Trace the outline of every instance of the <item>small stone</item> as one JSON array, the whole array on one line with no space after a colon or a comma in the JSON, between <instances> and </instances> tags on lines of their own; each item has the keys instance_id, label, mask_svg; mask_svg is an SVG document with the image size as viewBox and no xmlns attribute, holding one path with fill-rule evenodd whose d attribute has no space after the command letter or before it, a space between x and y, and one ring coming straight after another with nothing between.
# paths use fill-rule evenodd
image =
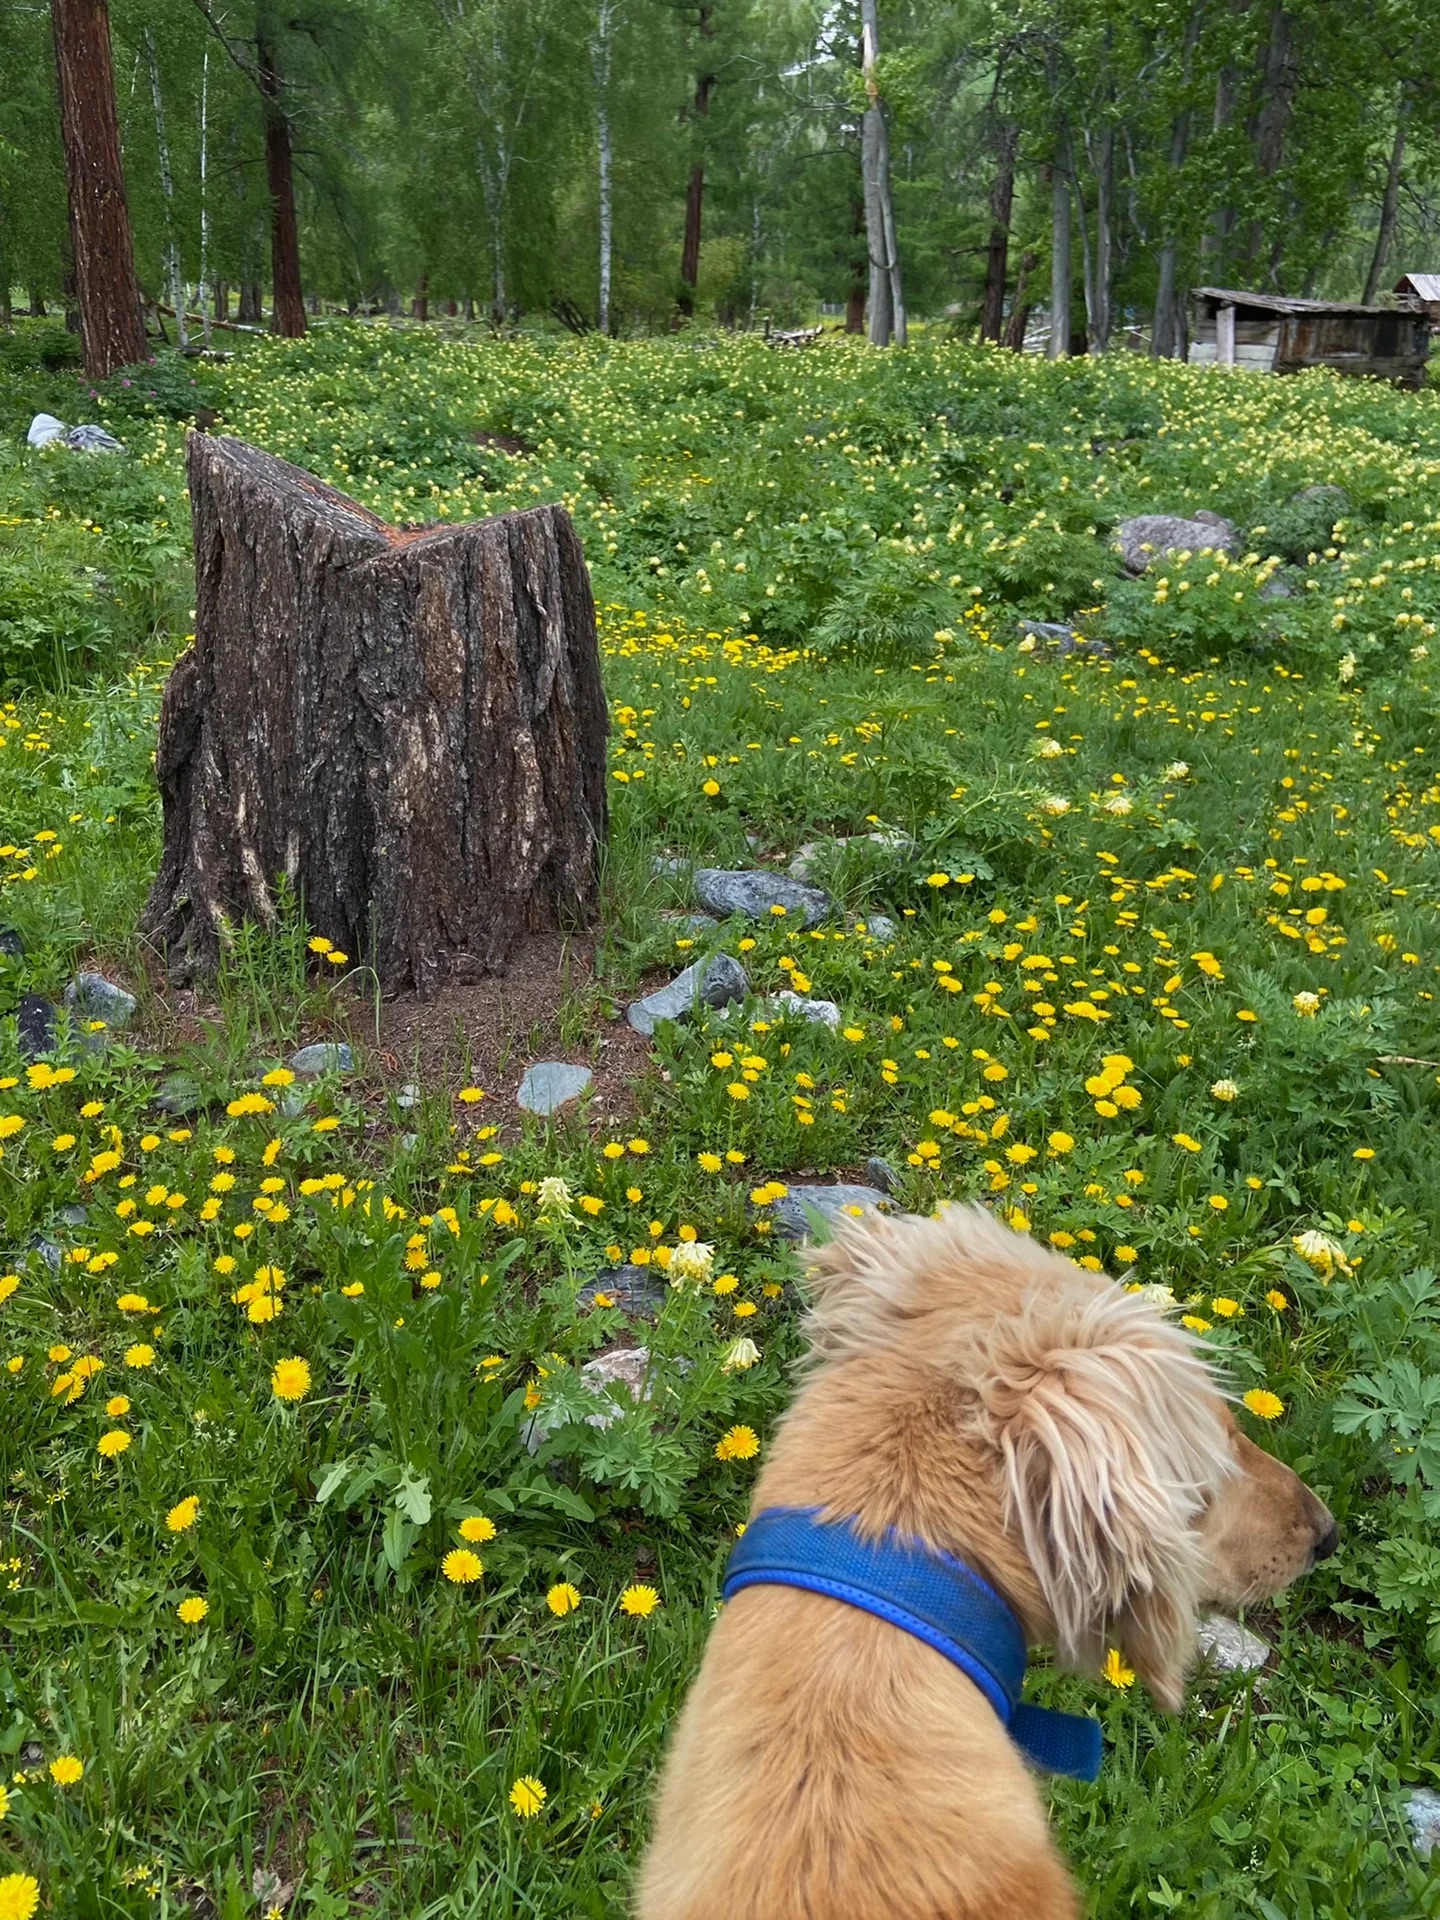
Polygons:
<instances>
[{"instance_id":1,"label":"small stone","mask_svg":"<svg viewBox=\"0 0 1440 1920\"><path fill-rule=\"evenodd\" d=\"M23 958L25 951L24 942L18 930L8 925L0 925L0 954L15 959Z\"/></svg>"},{"instance_id":2,"label":"small stone","mask_svg":"<svg viewBox=\"0 0 1440 1920\"><path fill-rule=\"evenodd\" d=\"M815 927L832 916L835 906L830 896L822 890L764 869L740 870L698 869L695 874L695 895L702 908L724 919L737 914L756 920L770 918L772 907L784 907L787 924L797 924L803 928Z\"/></svg>"},{"instance_id":3,"label":"small stone","mask_svg":"<svg viewBox=\"0 0 1440 1920\"><path fill-rule=\"evenodd\" d=\"M822 863L824 855L830 850L838 854L853 846L872 845L884 852L907 853L913 848L914 842L909 835L898 829L881 829L862 835L838 836L833 839L805 842L798 848L787 868L789 876L799 882L809 881L814 870Z\"/></svg>"},{"instance_id":4,"label":"small stone","mask_svg":"<svg viewBox=\"0 0 1440 1920\"><path fill-rule=\"evenodd\" d=\"M82 1020L101 1020L108 1030L118 1030L127 1027L136 1012L138 1002L134 996L102 975L94 972L82 972L71 981L64 994L65 1005Z\"/></svg>"},{"instance_id":5,"label":"small stone","mask_svg":"<svg viewBox=\"0 0 1440 1920\"><path fill-rule=\"evenodd\" d=\"M712 1008L719 1008L746 997L750 990L750 982L744 968L729 954L715 954L688 967L665 986L629 1007L627 1017L632 1028L644 1035L651 1035L662 1020L681 1021L690 1016L697 1002Z\"/></svg>"},{"instance_id":6,"label":"small stone","mask_svg":"<svg viewBox=\"0 0 1440 1920\"><path fill-rule=\"evenodd\" d=\"M620 1418L624 1410L618 1403L617 1389L636 1402L649 1397L647 1378L650 1352L647 1347L614 1348L596 1355L581 1368L582 1384L602 1402L595 1412L584 1417L586 1425L603 1430ZM521 1430L523 1442L532 1457L544 1445L552 1430L537 1413Z\"/></svg>"},{"instance_id":7,"label":"small stone","mask_svg":"<svg viewBox=\"0 0 1440 1920\"><path fill-rule=\"evenodd\" d=\"M1114 649L1104 640L1084 636L1071 626L1055 623L1021 621L1020 626L1022 637L1016 650L1039 658L1048 656L1062 658L1078 653L1105 659L1114 658Z\"/></svg>"},{"instance_id":8,"label":"small stone","mask_svg":"<svg viewBox=\"0 0 1440 1920\"><path fill-rule=\"evenodd\" d=\"M61 1209L59 1217L62 1224L70 1227L83 1226L89 1217L89 1209L83 1205L71 1204Z\"/></svg>"},{"instance_id":9,"label":"small stone","mask_svg":"<svg viewBox=\"0 0 1440 1920\"><path fill-rule=\"evenodd\" d=\"M1258 590L1257 598L1264 602L1293 600L1296 596L1296 590L1285 577L1283 573L1276 572Z\"/></svg>"},{"instance_id":10,"label":"small stone","mask_svg":"<svg viewBox=\"0 0 1440 1920\"><path fill-rule=\"evenodd\" d=\"M692 936L702 934L714 929L720 924L713 916L700 912L666 912L659 917Z\"/></svg>"},{"instance_id":11,"label":"small stone","mask_svg":"<svg viewBox=\"0 0 1440 1920\"><path fill-rule=\"evenodd\" d=\"M422 1089L416 1083L405 1083L398 1090L395 1097L396 1106L402 1110L409 1110L418 1105L422 1096Z\"/></svg>"},{"instance_id":12,"label":"small stone","mask_svg":"<svg viewBox=\"0 0 1440 1920\"><path fill-rule=\"evenodd\" d=\"M203 1108L207 1102L204 1090L196 1077L183 1071L176 1071L165 1078L157 1091L154 1104L163 1112L176 1117L190 1115Z\"/></svg>"},{"instance_id":13,"label":"small stone","mask_svg":"<svg viewBox=\"0 0 1440 1920\"><path fill-rule=\"evenodd\" d=\"M1263 1668L1273 1651L1269 1642L1241 1626L1238 1622L1221 1615L1208 1615L1198 1621L1197 1644L1202 1660L1220 1672L1251 1672Z\"/></svg>"},{"instance_id":14,"label":"small stone","mask_svg":"<svg viewBox=\"0 0 1440 1920\"><path fill-rule=\"evenodd\" d=\"M1440 1847L1440 1792L1421 1786L1412 1790L1407 1801L1406 1812L1415 1849L1422 1858L1429 1859Z\"/></svg>"},{"instance_id":15,"label":"small stone","mask_svg":"<svg viewBox=\"0 0 1440 1920\"><path fill-rule=\"evenodd\" d=\"M1237 531L1230 522L1209 513L1202 519L1198 514L1190 518L1161 514L1137 516L1120 523L1115 530L1116 544L1128 571L1138 576L1153 565L1180 551L1198 552L1207 549L1229 553L1239 550L1240 542Z\"/></svg>"},{"instance_id":16,"label":"small stone","mask_svg":"<svg viewBox=\"0 0 1440 1920\"><path fill-rule=\"evenodd\" d=\"M587 1311L594 1307L596 1293L603 1293L613 1301L616 1307L632 1317L652 1320L666 1296L667 1288L663 1272L656 1267L627 1264L603 1270L581 1290L576 1304Z\"/></svg>"},{"instance_id":17,"label":"small stone","mask_svg":"<svg viewBox=\"0 0 1440 1920\"><path fill-rule=\"evenodd\" d=\"M22 1057L28 1061L33 1061L54 1050L56 1042L56 1027L57 1009L42 996L34 993L26 993L20 998L15 1015L18 1047Z\"/></svg>"},{"instance_id":18,"label":"small stone","mask_svg":"<svg viewBox=\"0 0 1440 1920\"><path fill-rule=\"evenodd\" d=\"M682 857L658 855L651 858L651 872L654 877L684 878L689 876L693 868L693 863L688 859Z\"/></svg>"},{"instance_id":19,"label":"small stone","mask_svg":"<svg viewBox=\"0 0 1440 1920\"><path fill-rule=\"evenodd\" d=\"M351 1073L354 1069L353 1050L346 1043L316 1042L301 1048L291 1056L288 1065L294 1073L307 1077L315 1077L334 1072Z\"/></svg>"},{"instance_id":20,"label":"small stone","mask_svg":"<svg viewBox=\"0 0 1440 1920\"><path fill-rule=\"evenodd\" d=\"M843 1019L841 1008L833 1001L805 998L789 989L783 989L769 998L769 1004L785 1012L817 1024L822 1024L833 1031L839 1029Z\"/></svg>"},{"instance_id":21,"label":"small stone","mask_svg":"<svg viewBox=\"0 0 1440 1920\"><path fill-rule=\"evenodd\" d=\"M885 914L872 914L867 916L864 922L864 929L868 936L880 943L889 943L897 937L898 929L896 923Z\"/></svg>"},{"instance_id":22,"label":"small stone","mask_svg":"<svg viewBox=\"0 0 1440 1920\"><path fill-rule=\"evenodd\" d=\"M894 1194L898 1181L896 1173L888 1161L879 1156L872 1156L866 1160L866 1174L875 1187L888 1196Z\"/></svg>"},{"instance_id":23,"label":"small stone","mask_svg":"<svg viewBox=\"0 0 1440 1920\"><path fill-rule=\"evenodd\" d=\"M847 1217L887 1205L886 1194L877 1187L851 1183L836 1183L793 1187L766 1210L781 1238L796 1240L808 1238L812 1232L811 1211L833 1227Z\"/></svg>"},{"instance_id":24,"label":"small stone","mask_svg":"<svg viewBox=\"0 0 1440 1920\"><path fill-rule=\"evenodd\" d=\"M28 1242L29 1250L37 1253L52 1273L58 1274L61 1270L63 1262L63 1251L56 1242L43 1234L37 1234Z\"/></svg>"},{"instance_id":25,"label":"small stone","mask_svg":"<svg viewBox=\"0 0 1440 1920\"><path fill-rule=\"evenodd\" d=\"M588 1068L567 1063L546 1061L533 1064L523 1076L517 1095L517 1103L523 1110L542 1115L550 1115L564 1105L579 1098L593 1084L593 1075Z\"/></svg>"}]
</instances>

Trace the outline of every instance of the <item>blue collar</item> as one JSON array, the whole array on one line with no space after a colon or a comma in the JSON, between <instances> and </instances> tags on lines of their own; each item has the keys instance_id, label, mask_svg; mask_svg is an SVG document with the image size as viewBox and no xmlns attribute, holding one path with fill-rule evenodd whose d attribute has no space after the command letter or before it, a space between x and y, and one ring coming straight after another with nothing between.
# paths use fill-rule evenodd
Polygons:
<instances>
[{"instance_id":1,"label":"blue collar","mask_svg":"<svg viewBox=\"0 0 1440 1920\"><path fill-rule=\"evenodd\" d=\"M969 1566L939 1551L903 1542L890 1533L876 1543L858 1538L853 1521L826 1524L817 1518L818 1508L766 1508L750 1522L730 1556L723 1587L724 1599L755 1584L790 1586L827 1595L892 1623L943 1654L978 1686L1027 1758L1043 1769L1093 1782L1099 1775L1102 1733L1096 1720L1022 1704L1020 1697L1026 1665L1026 1644L1019 1622L1007 1603Z\"/></svg>"}]
</instances>

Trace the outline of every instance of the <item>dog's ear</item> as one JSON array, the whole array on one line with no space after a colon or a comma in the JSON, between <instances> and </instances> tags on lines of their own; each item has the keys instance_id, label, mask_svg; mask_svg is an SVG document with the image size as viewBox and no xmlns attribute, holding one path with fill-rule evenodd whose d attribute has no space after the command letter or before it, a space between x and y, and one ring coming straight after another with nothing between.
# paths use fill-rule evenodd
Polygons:
<instances>
[{"instance_id":1,"label":"dog's ear","mask_svg":"<svg viewBox=\"0 0 1440 1920\"><path fill-rule=\"evenodd\" d=\"M916 1317L919 1268L915 1244L917 1228L923 1238L931 1222L905 1221L908 1237L877 1212L843 1220L832 1239L809 1247L804 1256L812 1302L804 1324L814 1360L844 1360L889 1340Z\"/></svg>"},{"instance_id":2,"label":"dog's ear","mask_svg":"<svg viewBox=\"0 0 1440 1920\"><path fill-rule=\"evenodd\" d=\"M1021 1314L996 1325L987 1340L979 1392L1005 1467L1008 1518L1019 1533L1054 1624L1057 1649L1064 1663L1093 1671L1108 1644L1119 1645L1160 1706L1174 1712L1181 1703L1203 1573L1203 1549L1194 1524L1212 1490L1231 1468L1218 1393L1194 1342L1151 1302L1117 1288L1080 1297L1063 1288L1032 1297Z\"/></svg>"}]
</instances>

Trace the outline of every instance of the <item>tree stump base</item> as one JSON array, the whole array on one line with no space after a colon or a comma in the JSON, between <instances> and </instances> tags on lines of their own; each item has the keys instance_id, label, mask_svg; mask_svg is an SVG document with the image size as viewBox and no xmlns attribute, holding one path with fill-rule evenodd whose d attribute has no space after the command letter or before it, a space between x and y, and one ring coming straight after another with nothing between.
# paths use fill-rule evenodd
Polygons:
<instances>
[{"instance_id":1,"label":"tree stump base","mask_svg":"<svg viewBox=\"0 0 1440 1920\"><path fill-rule=\"evenodd\" d=\"M311 930L375 969L383 988L432 994L444 980L500 971L526 933L587 925L598 910L599 856L606 832L605 713L593 600L580 543L565 509L552 505L459 526L396 529L307 472L235 439L192 433L186 450L196 564L196 644L174 667L162 700L156 762L164 819L162 862L140 923L181 980L212 972L236 922L274 923L281 878L292 886Z\"/></svg>"}]
</instances>

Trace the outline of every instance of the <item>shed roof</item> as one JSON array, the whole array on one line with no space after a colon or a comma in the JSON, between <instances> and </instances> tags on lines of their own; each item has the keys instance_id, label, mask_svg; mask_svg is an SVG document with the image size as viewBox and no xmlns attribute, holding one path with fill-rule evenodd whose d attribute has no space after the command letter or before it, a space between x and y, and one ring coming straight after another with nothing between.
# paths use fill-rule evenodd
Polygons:
<instances>
[{"instance_id":1,"label":"shed roof","mask_svg":"<svg viewBox=\"0 0 1440 1920\"><path fill-rule=\"evenodd\" d=\"M1394 289L1395 293L1410 293L1425 302L1440 301L1440 273L1412 273L1404 276L1396 285Z\"/></svg>"},{"instance_id":2,"label":"shed roof","mask_svg":"<svg viewBox=\"0 0 1440 1920\"><path fill-rule=\"evenodd\" d=\"M1192 290L1195 296L1212 300L1220 304L1283 314L1342 314L1392 317L1396 309L1353 302L1326 301L1210 287L1197 287Z\"/></svg>"}]
</instances>

